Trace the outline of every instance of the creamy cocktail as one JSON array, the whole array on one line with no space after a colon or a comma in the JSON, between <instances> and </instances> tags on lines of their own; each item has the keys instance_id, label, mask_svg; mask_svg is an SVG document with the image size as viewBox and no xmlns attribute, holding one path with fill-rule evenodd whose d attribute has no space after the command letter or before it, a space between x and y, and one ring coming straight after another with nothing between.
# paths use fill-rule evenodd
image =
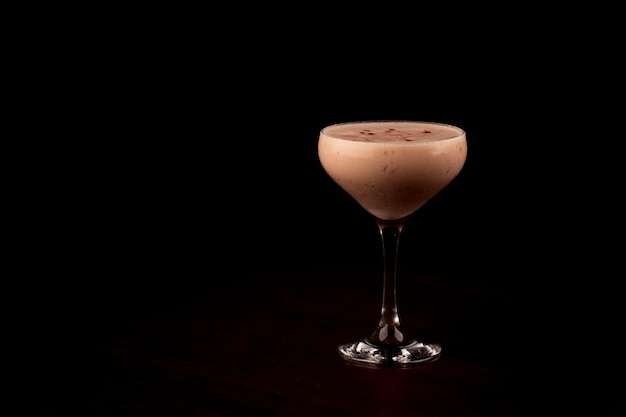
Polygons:
<instances>
[{"instance_id":1,"label":"creamy cocktail","mask_svg":"<svg viewBox=\"0 0 626 417\"><path fill-rule=\"evenodd\" d=\"M383 220L399 219L410 215L447 185L457 176L464 164L467 150L465 134L462 129L449 125L433 123L393 121L336 124L323 129L319 137L318 152L321 163L327 173L371 214Z\"/></svg>"},{"instance_id":2,"label":"creamy cocktail","mask_svg":"<svg viewBox=\"0 0 626 417\"><path fill-rule=\"evenodd\" d=\"M442 348L436 343L423 343L404 334L401 328L396 301L396 267L398 242L406 220L429 200L445 187L459 174L466 160L467 150L466 136L464 130L454 126L440 123L411 121L363 121L330 125L320 131L318 143L318 156L323 167L332 179L375 218L382 240L384 263L384 280L381 318L375 331L368 337L339 346L339 353L346 360L374 366L408 366L430 362L439 358Z\"/></svg>"}]
</instances>

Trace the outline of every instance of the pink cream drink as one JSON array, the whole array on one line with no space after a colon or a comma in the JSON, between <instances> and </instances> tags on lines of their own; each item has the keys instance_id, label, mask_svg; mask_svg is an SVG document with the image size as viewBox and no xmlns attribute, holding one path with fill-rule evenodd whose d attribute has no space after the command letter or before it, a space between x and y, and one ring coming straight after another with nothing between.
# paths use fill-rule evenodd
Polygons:
<instances>
[{"instance_id":1,"label":"pink cream drink","mask_svg":"<svg viewBox=\"0 0 626 417\"><path fill-rule=\"evenodd\" d=\"M460 172L465 162L467 151L466 134L461 128L440 123L405 121L369 121L336 124L324 128L320 133L318 144L318 153L322 166L334 181L338 184L372 215L382 220L396 220L408 216L416 211L454 179Z\"/></svg>"}]
</instances>

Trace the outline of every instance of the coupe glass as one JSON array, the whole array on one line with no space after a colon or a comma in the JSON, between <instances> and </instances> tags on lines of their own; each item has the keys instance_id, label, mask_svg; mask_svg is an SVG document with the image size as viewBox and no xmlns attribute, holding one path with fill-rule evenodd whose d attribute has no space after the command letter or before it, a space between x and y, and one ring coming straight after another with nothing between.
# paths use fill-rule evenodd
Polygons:
<instances>
[{"instance_id":1,"label":"coupe glass","mask_svg":"<svg viewBox=\"0 0 626 417\"><path fill-rule=\"evenodd\" d=\"M401 327L396 298L396 273L398 246L401 233L408 218L446 186L459 174L466 160L467 146L465 131L458 127L436 122L382 120L378 121L359 121L330 125L321 130L318 142L318 155L322 166L328 175L372 216L378 226L383 248L383 285L381 317L376 330L369 336L356 341L340 345L338 349L340 356L349 361L371 366L410 366L432 362L440 357L441 347L436 343L425 343L406 334Z\"/></svg>"}]
</instances>

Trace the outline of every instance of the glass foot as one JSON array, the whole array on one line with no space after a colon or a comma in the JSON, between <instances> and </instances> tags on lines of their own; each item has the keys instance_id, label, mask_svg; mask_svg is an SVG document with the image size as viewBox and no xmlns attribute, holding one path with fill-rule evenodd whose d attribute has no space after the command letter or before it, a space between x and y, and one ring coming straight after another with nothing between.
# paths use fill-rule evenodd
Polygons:
<instances>
[{"instance_id":1,"label":"glass foot","mask_svg":"<svg viewBox=\"0 0 626 417\"><path fill-rule=\"evenodd\" d=\"M437 344L426 344L412 340L409 344L382 346L378 346L371 343L368 340L364 339L358 342L345 344L339 346L339 354L346 360L365 365L376 366L404 367L422 364L434 361L440 357L441 351L441 347Z\"/></svg>"}]
</instances>

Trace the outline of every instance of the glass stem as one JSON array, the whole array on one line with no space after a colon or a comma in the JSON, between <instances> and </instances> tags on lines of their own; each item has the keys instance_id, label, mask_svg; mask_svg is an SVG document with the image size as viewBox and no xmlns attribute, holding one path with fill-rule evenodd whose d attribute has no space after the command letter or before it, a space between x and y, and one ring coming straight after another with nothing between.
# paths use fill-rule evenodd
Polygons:
<instances>
[{"instance_id":1,"label":"glass stem","mask_svg":"<svg viewBox=\"0 0 626 417\"><path fill-rule=\"evenodd\" d=\"M377 223L382 241L383 255L383 292L381 314L381 318L377 329L370 337L370 342L380 345L393 345L400 344L404 341L405 337L400 328L400 319L398 313L396 293L396 286L397 256L400 236L404 224L404 220L391 221L384 221L377 218Z\"/></svg>"}]
</instances>

